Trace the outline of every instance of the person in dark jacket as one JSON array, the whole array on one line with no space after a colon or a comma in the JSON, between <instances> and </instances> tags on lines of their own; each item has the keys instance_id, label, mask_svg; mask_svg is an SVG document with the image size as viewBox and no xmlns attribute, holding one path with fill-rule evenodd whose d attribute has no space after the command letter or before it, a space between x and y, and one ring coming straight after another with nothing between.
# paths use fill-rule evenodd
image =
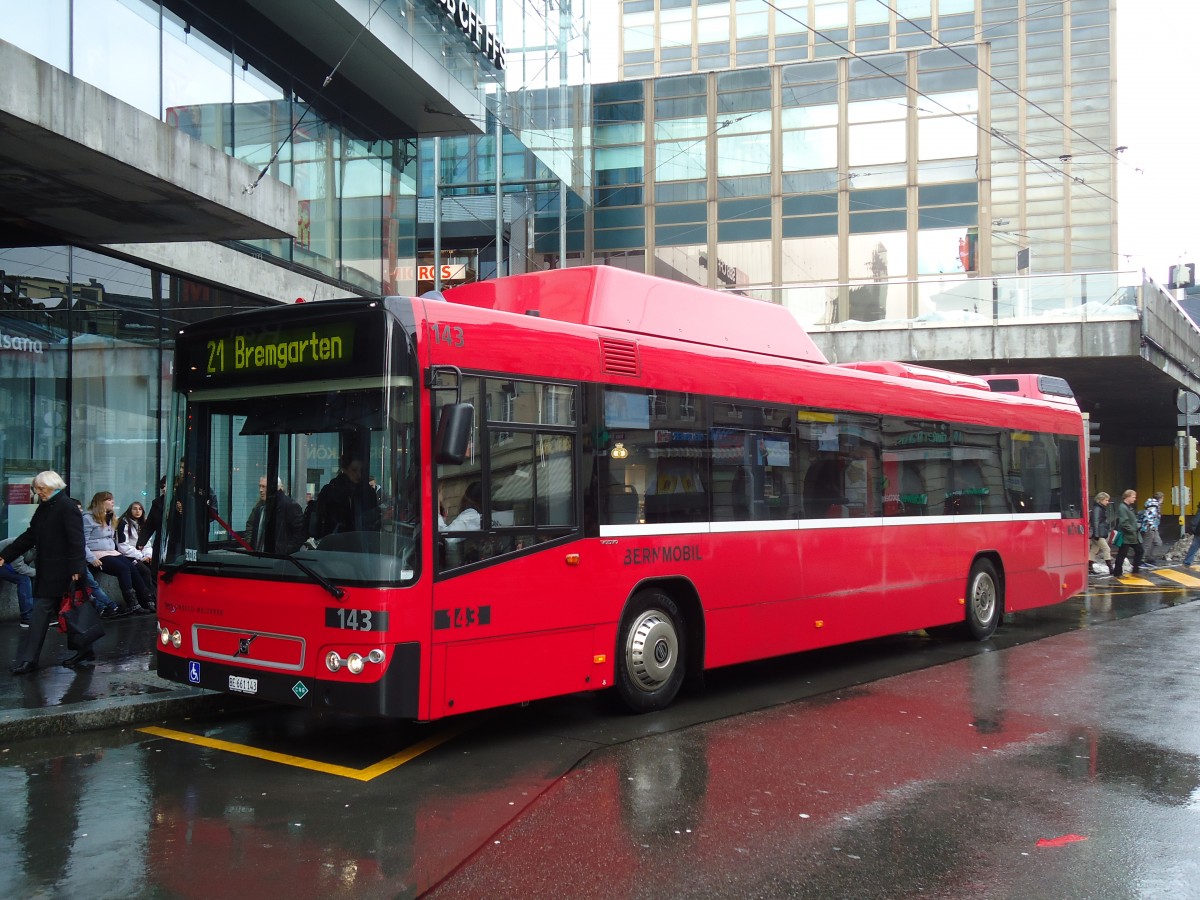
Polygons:
<instances>
[{"instance_id":1,"label":"person in dark jacket","mask_svg":"<svg viewBox=\"0 0 1200 900\"><path fill-rule=\"evenodd\" d=\"M1133 552L1132 574L1140 574L1143 558L1143 550L1136 508L1137 492L1131 489L1124 491L1123 502L1117 507L1117 529L1121 542L1114 564L1114 573L1118 576L1122 576L1125 560Z\"/></svg>"},{"instance_id":2,"label":"person in dark jacket","mask_svg":"<svg viewBox=\"0 0 1200 900\"><path fill-rule=\"evenodd\" d=\"M1186 567L1192 566L1196 558L1197 552L1200 552L1200 510L1198 510L1189 523L1188 530L1192 537L1192 541L1187 551L1182 564Z\"/></svg>"},{"instance_id":3,"label":"person in dark jacket","mask_svg":"<svg viewBox=\"0 0 1200 900\"><path fill-rule=\"evenodd\" d=\"M355 455L342 458L340 473L321 489L317 497L316 520L313 537L320 538L333 533L368 530L378 527L377 497L363 482L364 461Z\"/></svg>"},{"instance_id":4,"label":"person in dark jacket","mask_svg":"<svg viewBox=\"0 0 1200 900\"><path fill-rule=\"evenodd\" d=\"M35 601L30 620L30 628L24 637L17 662L10 671L17 676L35 672L49 624L56 617L63 596L71 591L75 583L83 579L86 571L86 561L82 519L75 504L65 492L66 484L58 473L49 470L39 473L33 480L33 488L39 499L39 504L26 531L15 538L5 551L13 559L36 547L38 560L33 590ZM64 661L64 665L72 666L95 658L90 646Z\"/></svg>"},{"instance_id":5,"label":"person in dark jacket","mask_svg":"<svg viewBox=\"0 0 1200 900\"><path fill-rule=\"evenodd\" d=\"M141 551L162 529L165 498L165 489L166 477L162 476L158 484L158 492L149 509L144 527L139 530L135 549ZM160 538L152 544L152 558L150 564L152 570L156 575L161 557L161 546L164 540Z\"/></svg>"},{"instance_id":6,"label":"person in dark jacket","mask_svg":"<svg viewBox=\"0 0 1200 900\"><path fill-rule=\"evenodd\" d=\"M292 553L299 549L306 539L304 531L304 514L298 503L287 494L282 480L277 480L277 489L270 499L267 495L267 478L262 476L259 480L259 499L249 515L246 527L247 540L254 549L284 555ZM267 535L273 525L273 540L268 547Z\"/></svg>"},{"instance_id":7,"label":"person in dark jacket","mask_svg":"<svg viewBox=\"0 0 1200 900\"><path fill-rule=\"evenodd\" d=\"M1110 503L1110 495L1106 492L1101 491L1095 495L1090 516L1090 547L1089 566L1106 565L1109 576L1114 573L1113 560L1108 541L1110 526L1108 515L1108 507Z\"/></svg>"}]
</instances>

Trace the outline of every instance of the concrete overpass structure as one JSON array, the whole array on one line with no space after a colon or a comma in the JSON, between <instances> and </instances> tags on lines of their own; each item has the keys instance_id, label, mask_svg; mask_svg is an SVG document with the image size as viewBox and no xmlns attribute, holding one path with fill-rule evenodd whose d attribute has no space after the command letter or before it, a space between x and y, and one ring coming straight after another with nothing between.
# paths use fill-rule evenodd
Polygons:
<instances>
[{"instance_id":1,"label":"concrete overpass structure","mask_svg":"<svg viewBox=\"0 0 1200 900\"><path fill-rule=\"evenodd\" d=\"M0 39L0 207L0 246L74 245L96 249L282 301L312 294L313 280L278 266L269 266L217 242L294 236L297 229L297 200L295 188L269 176L257 181L258 170Z\"/></svg>"},{"instance_id":2,"label":"concrete overpass structure","mask_svg":"<svg viewBox=\"0 0 1200 900\"><path fill-rule=\"evenodd\" d=\"M1143 275L1139 284L1129 286L1103 304L1060 309L1031 318L1008 318L989 321L856 323L809 327L815 342L832 362L895 359L971 374L1035 372L1062 377L1071 384L1082 410L1099 423L1101 455L1092 461L1091 489L1115 492L1134 486L1143 497L1160 489L1170 498L1170 488L1179 480L1174 453L1177 430L1176 391L1182 389L1200 393L1200 329L1171 294Z\"/></svg>"}]
</instances>

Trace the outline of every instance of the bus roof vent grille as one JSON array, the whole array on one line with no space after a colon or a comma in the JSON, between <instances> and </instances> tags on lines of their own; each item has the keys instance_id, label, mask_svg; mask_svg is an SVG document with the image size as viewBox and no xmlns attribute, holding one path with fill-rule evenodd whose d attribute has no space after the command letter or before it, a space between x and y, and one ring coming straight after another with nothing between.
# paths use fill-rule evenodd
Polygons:
<instances>
[{"instance_id":1,"label":"bus roof vent grille","mask_svg":"<svg viewBox=\"0 0 1200 900\"><path fill-rule=\"evenodd\" d=\"M606 338L601 338L601 343L603 367L605 373L630 377L637 377L640 373L639 359L637 342Z\"/></svg>"}]
</instances>

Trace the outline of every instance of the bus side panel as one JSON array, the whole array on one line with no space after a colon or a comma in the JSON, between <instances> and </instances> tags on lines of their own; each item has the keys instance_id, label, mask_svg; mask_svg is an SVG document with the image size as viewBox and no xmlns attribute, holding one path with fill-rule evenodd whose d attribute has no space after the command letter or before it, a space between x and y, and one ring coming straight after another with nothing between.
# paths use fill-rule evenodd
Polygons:
<instances>
[{"instance_id":1,"label":"bus side panel","mask_svg":"<svg viewBox=\"0 0 1200 900\"><path fill-rule=\"evenodd\" d=\"M593 642L592 629L583 628L549 633L451 644L445 647L445 674L443 695L435 705L443 714L457 714L581 691L590 687L592 668L591 650Z\"/></svg>"}]
</instances>

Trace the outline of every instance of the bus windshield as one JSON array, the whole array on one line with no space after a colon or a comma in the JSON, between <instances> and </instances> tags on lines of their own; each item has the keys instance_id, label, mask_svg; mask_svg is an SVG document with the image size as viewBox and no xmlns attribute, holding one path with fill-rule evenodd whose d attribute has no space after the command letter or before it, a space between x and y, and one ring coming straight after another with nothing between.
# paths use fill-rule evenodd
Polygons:
<instances>
[{"instance_id":1,"label":"bus windshield","mask_svg":"<svg viewBox=\"0 0 1200 900\"><path fill-rule=\"evenodd\" d=\"M194 366L177 378L171 433L173 483L168 484L160 542L165 576L184 569L220 570L246 577L311 581L331 588L337 584L407 584L418 578L419 480L415 390L401 329L396 325L397 342L380 341L381 353L348 377L255 383L255 377L221 377L200 381ZM180 338L179 358L185 361L212 357L221 340L203 333Z\"/></svg>"}]
</instances>

